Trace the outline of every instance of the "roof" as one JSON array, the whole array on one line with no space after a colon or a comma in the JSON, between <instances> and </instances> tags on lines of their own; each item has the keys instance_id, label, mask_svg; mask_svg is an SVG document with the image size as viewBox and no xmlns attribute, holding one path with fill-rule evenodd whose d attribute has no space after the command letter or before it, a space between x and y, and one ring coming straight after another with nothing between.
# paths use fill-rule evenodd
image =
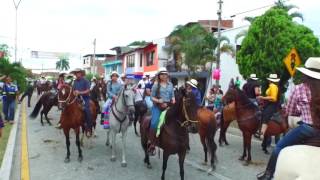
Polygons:
<instances>
[{"instance_id":1,"label":"roof","mask_svg":"<svg viewBox=\"0 0 320 180\"><path fill-rule=\"evenodd\" d=\"M96 57L111 57L116 55L110 54L95 54ZM93 54L87 54L82 57L87 57L95 55Z\"/></svg>"}]
</instances>

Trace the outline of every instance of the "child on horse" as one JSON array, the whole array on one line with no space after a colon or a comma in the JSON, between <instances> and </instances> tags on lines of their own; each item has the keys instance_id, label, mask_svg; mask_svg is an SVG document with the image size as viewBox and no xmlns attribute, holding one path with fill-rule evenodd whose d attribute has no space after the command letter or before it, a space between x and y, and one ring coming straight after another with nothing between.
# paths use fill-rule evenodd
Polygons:
<instances>
[{"instance_id":1,"label":"child on horse","mask_svg":"<svg viewBox=\"0 0 320 180\"><path fill-rule=\"evenodd\" d=\"M258 96L258 99L263 100L265 101L265 105L262 112L262 121L261 134L261 138L262 140L264 136L268 126L267 123L278 110L279 106L279 93L278 81L279 83L280 79L277 74L270 74L268 79L269 83L269 86L267 90L266 91L266 96Z\"/></svg>"},{"instance_id":2,"label":"child on horse","mask_svg":"<svg viewBox=\"0 0 320 180\"><path fill-rule=\"evenodd\" d=\"M277 162L278 156L282 149L289 146L300 144L304 141L315 136L320 136L320 100L319 102L320 97L319 93L320 89L320 58L309 58L306 62L304 67L297 68L303 75L301 84L295 86L294 90L293 90L288 102L286 112L287 116L301 116L301 121L299 122L299 126L289 131L277 144L272 153L267 166L265 172L257 175L258 180L271 180L274 173Z\"/></svg>"},{"instance_id":3,"label":"child on horse","mask_svg":"<svg viewBox=\"0 0 320 180\"><path fill-rule=\"evenodd\" d=\"M86 129L90 129L92 128L92 124L90 106L90 99L89 95L90 91L90 85L89 81L84 78L85 72L85 71L79 68L78 68L71 72L71 73L75 74L76 78L73 85L74 93L75 96L81 96L83 101L84 101L85 122L85 127Z\"/></svg>"},{"instance_id":4,"label":"child on horse","mask_svg":"<svg viewBox=\"0 0 320 180\"><path fill-rule=\"evenodd\" d=\"M152 113L151 122L151 126L149 132L149 147L148 151L153 154L155 148L156 134L157 127L159 122L159 118L161 114L162 111L169 107L170 104L175 104L175 100L173 86L171 82L169 82L168 75L168 71L164 68L160 68L157 75L157 79L153 86L152 85L151 96L153 102Z\"/></svg>"},{"instance_id":5,"label":"child on horse","mask_svg":"<svg viewBox=\"0 0 320 180\"><path fill-rule=\"evenodd\" d=\"M107 83L107 100L103 108L104 116L104 128L107 129L109 128L109 118L110 108L113 103L114 102L115 102L118 97L118 96L123 85L118 81L119 75L116 71L113 71L110 76L111 80L110 79Z\"/></svg>"}]
</instances>

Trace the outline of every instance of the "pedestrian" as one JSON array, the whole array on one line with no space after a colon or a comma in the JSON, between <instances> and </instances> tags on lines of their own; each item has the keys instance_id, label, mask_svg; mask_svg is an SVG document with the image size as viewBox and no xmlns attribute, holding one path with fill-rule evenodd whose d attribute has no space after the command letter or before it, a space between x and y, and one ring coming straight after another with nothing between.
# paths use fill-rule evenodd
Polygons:
<instances>
[{"instance_id":1,"label":"pedestrian","mask_svg":"<svg viewBox=\"0 0 320 180\"><path fill-rule=\"evenodd\" d=\"M151 126L149 132L149 140L148 145L149 143L148 152L152 155L154 155L156 136L156 129L157 129L161 112L168 108L170 104L175 104L175 99L174 94L173 85L169 80L168 76L168 72L166 68L160 68L157 74L157 79L155 83L152 87L151 94L151 98L153 102L151 121Z\"/></svg>"},{"instance_id":2,"label":"pedestrian","mask_svg":"<svg viewBox=\"0 0 320 180\"><path fill-rule=\"evenodd\" d=\"M7 76L5 79L5 83L3 86L3 112L5 117L4 118L6 122L10 122L12 125L14 122L14 117L15 111L16 101L18 97L17 95L18 93L18 89L16 85L12 83L12 80L10 76Z\"/></svg>"},{"instance_id":3,"label":"pedestrian","mask_svg":"<svg viewBox=\"0 0 320 180\"><path fill-rule=\"evenodd\" d=\"M209 93L205 98L208 102L207 108L212 111L213 111L214 107L214 98L215 100L214 86L209 90Z\"/></svg>"},{"instance_id":4,"label":"pedestrian","mask_svg":"<svg viewBox=\"0 0 320 180\"><path fill-rule=\"evenodd\" d=\"M118 80L121 85L124 85L126 83L126 75L125 74L121 74L120 79ZM114 71L115 72L115 71ZM118 73L117 74L118 74ZM118 75L119 76L119 75Z\"/></svg>"},{"instance_id":5,"label":"pedestrian","mask_svg":"<svg viewBox=\"0 0 320 180\"><path fill-rule=\"evenodd\" d=\"M28 82L27 87L24 93L20 99L19 101L19 105L27 95L28 97L28 107L31 107L30 103L31 101L32 96L34 89L33 83L32 82Z\"/></svg>"},{"instance_id":6,"label":"pedestrian","mask_svg":"<svg viewBox=\"0 0 320 180\"><path fill-rule=\"evenodd\" d=\"M215 93L214 100L214 107L213 111L215 114L222 111L223 107L222 98L223 97L222 90L219 89L219 86L216 86L214 89L214 95Z\"/></svg>"},{"instance_id":7,"label":"pedestrian","mask_svg":"<svg viewBox=\"0 0 320 180\"><path fill-rule=\"evenodd\" d=\"M82 99L84 103L85 122L85 127L88 131L89 130L92 128L92 124L90 106L90 99L89 95L90 91L90 84L88 80L84 78L85 74L85 71L79 68L77 68L70 73L74 74L76 76L76 80L75 80L73 85L74 95L76 96L80 96Z\"/></svg>"},{"instance_id":8,"label":"pedestrian","mask_svg":"<svg viewBox=\"0 0 320 180\"><path fill-rule=\"evenodd\" d=\"M189 92L193 93L194 97L195 95L196 102L198 106L201 106L202 101L201 100L201 94L198 88L197 87L198 83L197 80L193 79L192 79L188 81L187 80L185 87L186 85L186 91Z\"/></svg>"},{"instance_id":9,"label":"pedestrian","mask_svg":"<svg viewBox=\"0 0 320 180\"><path fill-rule=\"evenodd\" d=\"M306 62L304 67L297 68L302 74L302 83L295 86L288 100L286 111L286 116L300 116L301 120L298 127L295 128L286 133L284 137L278 142L271 155L268 162L265 172L258 174L257 177L258 180L271 180L275 171L278 156L282 149L288 146L300 144L304 141L315 136L320 136L320 93L320 58L309 58Z\"/></svg>"},{"instance_id":10,"label":"pedestrian","mask_svg":"<svg viewBox=\"0 0 320 180\"><path fill-rule=\"evenodd\" d=\"M260 96L261 92L260 87L257 76L256 74L250 74L250 77L244 85L243 88L244 93L245 93L251 102L257 106L258 106L258 104L257 97Z\"/></svg>"},{"instance_id":11,"label":"pedestrian","mask_svg":"<svg viewBox=\"0 0 320 180\"><path fill-rule=\"evenodd\" d=\"M240 89L241 83L241 81L240 81L238 76L236 77L235 86Z\"/></svg>"},{"instance_id":12,"label":"pedestrian","mask_svg":"<svg viewBox=\"0 0 320 180\"><path fill-rule=\"evenodd\" d=\"M143 90L144 89L146 84L146 80L147 80L145 75L143 75L142 79L138 82L138 86L139 84Z\"/></svg>"},{"instance_id":13,"label":"pedestrian","mask_svg":"<svg viewBox=\"0 0 320 180\"><path fill-rule=\"evenodd\" d=\"M279 107L279 89L278 84L280 80L280 79L277 74L270 74L268 79L269 83L269 86L267 90L266 91L266 96L258 96L259 101L260 100L264 100L265 101L262 113L262 121L261 134L260 138L263 139L268 126L267 124L270 120L272 116L276 113Z\"/></svg>"},{"instance_id":14,"label":"pedestrian","mask_svg":"<svg viewBox=\"0 0 320 180\"><path fill-rule=\"evenodd\" d=\"M4 127L4 122L2 117L2 113L0 111L0 140L2 136L2 130ZM1 107L3 107L2 104L2 96L3 90L2 92L4 84L3 82L0 82L0 94L1 98L0 96L0 101ZM0 80L1 81L7 76L2 76L1 75Z\"/></svg>"}]
</instances>

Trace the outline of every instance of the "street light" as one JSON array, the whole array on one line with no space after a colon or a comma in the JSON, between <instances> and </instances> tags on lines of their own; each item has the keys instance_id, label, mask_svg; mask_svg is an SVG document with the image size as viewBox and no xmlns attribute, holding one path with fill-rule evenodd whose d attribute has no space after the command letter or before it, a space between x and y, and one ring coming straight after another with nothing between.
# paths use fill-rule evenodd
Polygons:
<instances>
[{"instance_id":1,"label":"street light","mask_svg":"<svg viewBox=\"0 0 320 180\"><path fill-rule=\"evenodd\" d=\"M18 28L17 30L18 26L18 21L17 23L18 13L17 15L18 11L18 8L21 2L21 0L17 1L19 2L17 4L15 0L13 0L13 1L15 8L16 12L15 10L15 62L17 62L17 34Z\"/></svg>"}]
</instances>

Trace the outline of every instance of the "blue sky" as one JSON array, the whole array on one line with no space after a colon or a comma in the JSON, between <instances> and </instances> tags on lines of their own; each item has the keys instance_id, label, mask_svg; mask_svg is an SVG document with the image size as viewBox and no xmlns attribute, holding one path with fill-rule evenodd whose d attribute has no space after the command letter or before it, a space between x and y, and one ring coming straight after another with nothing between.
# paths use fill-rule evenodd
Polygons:
<instances>
[{"instance_id":1,"label":"blue sky","mask_svg":"<svg viewBox=\"0 0 320 180\"><path fill-rule=\"evenodd\" d=\"M178 0L86 0L22 0L19 9L19 30L18 37L20 49L27 49L48 51L77 52L83 54L92 52L92 40L97 37L97 52L106 52L111 48L118 45L126 45L135 40L149 40L161 38L167 36L175 26L181 24L202 19L217 19L216 12L218 7L217 0L188 0L186 1ZM13 45L14 29L14 8L12 0L0 0L0 17L1 21L0 36L0 40ZM298 10L304 14L305 19L304 24L314 30L317 35L320 35L320 19L318 11L320 6L320 1L316 0L289 0L288 3L299 6ZM223 9L223 17L228 18L233 14L272 4L274 0L224 0ZM266 9L261 10L237 16L235 19L235 26L239 26L246 23L243 19L244 16L254 16L263 13Z\"/></svg>"}]
</instances>

